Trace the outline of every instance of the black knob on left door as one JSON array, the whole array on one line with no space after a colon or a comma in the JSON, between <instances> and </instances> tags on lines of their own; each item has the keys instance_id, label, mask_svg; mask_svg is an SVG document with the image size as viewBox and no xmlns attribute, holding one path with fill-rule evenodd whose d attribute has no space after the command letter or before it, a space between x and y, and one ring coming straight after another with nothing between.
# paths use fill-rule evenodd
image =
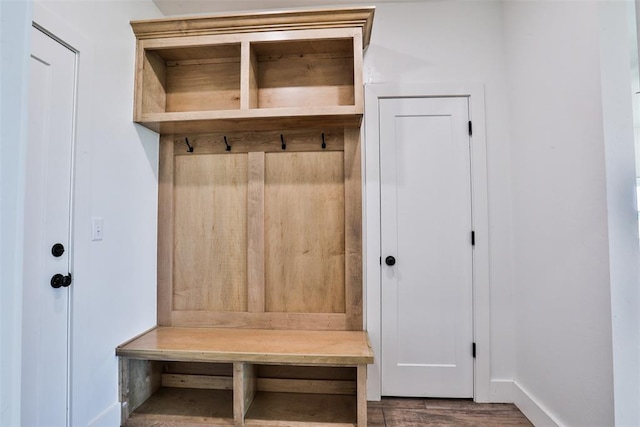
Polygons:
<instances>
[{"instance_id":1,"label":"black knob on left door","mask_svg":"<svg viewBox=\"0 0 640 427\"><path fill-rule=\"evenodd\" d=\"M396 261L395 257L391 256L387 256L385 259L385 261L386 265L391 266L395 265Z\"/></svg>"},{"instance_id":2,"label":"black knob on left door","mask_svg":"<svg viewBox=\"0 0 640 427\"><path fill-rule=\"evenodd\" d=\"M70 286L72 282L72 278L70 273L66 276L65 276L61 274L55 274L51 279L50 283L53 288L57 289L61 287L66 287Z\"/></svg>"},{"instance_id":3,"label":"black knob on left door","mask_svg":"<svg viewBox=\"0 0 640 427\"><path fill-rule=\"evenodd\" d=\"M64 245L60 243L57 243L52 246L51 252L54 257L59 257L63 255L65 251Z\"/></svg>"},{"instance_id":4,"label":"black knob on left door","mask_svg":"<svg viewBox=\"0 0 640 427\"><path fill-rule=\"evenodd\" d=\"M55 274L51 279L51 286L56 289L60 288L62 286L62 282L64 277L62 274Z\"/></svg>"}]
</instances>

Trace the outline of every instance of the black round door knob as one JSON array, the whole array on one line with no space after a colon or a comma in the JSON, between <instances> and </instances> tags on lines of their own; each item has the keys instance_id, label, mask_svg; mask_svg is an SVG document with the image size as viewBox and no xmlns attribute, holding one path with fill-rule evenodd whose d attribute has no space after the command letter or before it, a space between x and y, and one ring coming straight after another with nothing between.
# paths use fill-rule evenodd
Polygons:
<instances>
[{"instance_id":1,"label":"black round door knob","mask_svg":"<svg viewBox=\"0 0 640 427\"><path fill-rule=\"evenodd\" d=\"M63 286L63 284L64 276L61 274L55 274L51 279L51 286L56 289L57 289Z\"/></svg>"},{"instance_id":2,"label":"black round door knob","mask_svg":"<svg viewBox=\"0 0 640 427\"><path fill-rule=\"evenodd\" d=\"M71 285L72 281L72 277L70 273L66 276L65 276L61 274L55 274L51 279L50 283L53 288L57 289L63 287L68 287Z\"/></svg>"},{"instance_id":3,"label":"black round door knob","mask_svg":"<svg viewBox=\"0 0 640 427\"><path fill-rule=\"evenodd\" d=\"M391 266L395 265L396 261L395 257L391 256L387 256L385 260L386 265Z\"/></svg>"},{"instance_id":4,"label":"black round door knob","mask_svg":"<svg viewBox=\"0 0 640 427\"><path fill-rule=\"evenodd\" d=\"M52 246L51 252L54 257L59 257L63 255L65 251L64 245L60 243L57 243Z\"/></svg>"}]
</instances>

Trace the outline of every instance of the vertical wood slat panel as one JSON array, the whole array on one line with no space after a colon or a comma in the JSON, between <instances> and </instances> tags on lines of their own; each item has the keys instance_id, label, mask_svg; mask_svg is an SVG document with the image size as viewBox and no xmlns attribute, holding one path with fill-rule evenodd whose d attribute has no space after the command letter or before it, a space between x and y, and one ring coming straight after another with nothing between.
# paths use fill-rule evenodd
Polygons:
<instances>
[{"instance_id":1,"label":"vertical wood slat panel","mask_svg":"<svg viewBox=\"0 0 640 427\"><path fill-rule=\"evenodd\" d=\"M144 77L144 51L143 42L137 39L136 46L136 55L135 72L134 103L133 120L137 121L141 120L143 112L143 99L144 93L143 89L144 85L143 81Z\"/></svg>"},{"instance_id":2,"label":"vertical wood slat panel","mask_svg":"<svg viewBox=\"0 0 640 427\"><path fill-rule=\"evenodd\" d=\"M363 330L363 314L362 306L363 302L362 253L362 197L360 129L345 129L344 169L345 207L345 294L347 324L349 330Z\"/></svg>"},{"instance_id":3,"label":"vertical wood slat panel","mask_svg":"<svg viewBox=\"0 0 640 427\"><path fill-rule=\"evenodd\" d=\"M257 370L255 365L243 362L235 362L234 367L233 388L234 400L233 404L234 410L234 419L236 425L244 425L246 414L254 398L257 391Z\"/></svg>"},{"instance_id":4,"label":"vertical wood slat panel","mask_svg":"<svg viewBox=\"0 0 640 427\"><path fill-rule=\"evenodd\" d=\"M248 60L249 72L249 89L248 93L249 97L249 108L258 108L259 102L258 88L258 84L259 64L257 56L254 50L250 48L249 56Z\"/></svg>"},{"instance_id":5,"label":"vertical wood slat panel","mask_svg":"<svg viewBox=\"0 0 640 427\"><path fill-rule=\"evenodd\" d=\"M270 312L303 313L345 313L344 264L344 178L343 153L337 152L267 153L265 165L265 311Z\"/></svg>"},{"instance_id":6,"label":"vertical wood slat panel","mask_svg":"<svg viewBox=\"0 0 640 427\"><path fill-rule=\"evenodd\" d=\"M247 213L247 246L248 252L247 256L248 312L265 312L265 278L264 205L265 173L265 152L253 152L248 154L248 176Z\"/></svg>"},{"instance_id":7,"label":"vertical wood slat panel","mask_svg":"<svg viewBox=\"0 0 640 427\"><path fill-rule=\"evenodd\" d=\"M243 41L241 44L240 79L240 109L245 110L250 108L250 58L251 54L250 49L250 45L248 41Z\"/></svg>"},{"instance_id":8,"label":"vertical wood slat panel","mask_svg":"<svg viewBox=\"0 0 640 427\"><path fill-rule=\"evenodd\" d=\"M367 427L367 394L366 396L367 365L357 365L357 370L357 427Z\"/></svg>"},{"instance_id":9,"label":"vertical wood slat panel","mask_svg":"<svg viewBox=\"0 0 640 427\"><path fill-rule=\"evenodd\" d=\"M143 65L139 76L145 83L145 90L140 93L140 114L150 113L162 113L166 111L167 101L166 89L167 73L166 67L164 61L155 52L143 52L139 59Z\"/></svg>"},{"instance_id":10,"label":"vertical wood slat panel","mask_svg":"<svg viewBox=\"0 0 640 427\"><path fill-rule=\"evenodd\" d=\"M363 72L363 56L358 52L362 52L363 47L362 34L359 30L354 36L353 40L354 48L354 102L359 111L364 111L364 95Z\"/></svg>"},{"instance_id":11,"label":"vertical wood slat panel","mask_svg":"<svg viewBox=\"0 0 640 427\"><path fill-rule=\"evenodd\" d=\"M257 384L257 369L256 365L248 363L244 363L243 366L244 373L243 378L243 422L244 424L244 419L253 401L258 389Z\"/></svg>"},{"instance_id":12,"label":"vertical wood slat panel","mask_svg":"<svg viewBox=\"0 0 640 427\"><path fill-rule=\"evenodd\" d=\"M174 150L173 135L163 135L160 139L160 144L158 182L158 217L157 282L157 321L159 326L171 326L171 318L173 285L174 213L173 208L174 172Z\"/></svg>"},{"instance_id":13,"label":"vertical wood slat panel","mask_svg":"<svg viewBox=\"0 0 640 427\"><path fill-rule=\"evenodd\" d=\"M193 310L223 312L242 312L247 310L247 174L247 153L236 154L177 156L175 160L174 215L174 241L173 310Z\"/></svg>"},{"instance_id":14,"label":"vertical wood slat panel","mask_svg":"<svg viewBox=\"0 0 640 427\"><path fill-rule=\"evenodd\" d=\"M235 362L233 365L233 401L234 421L236 425L244 425L244 417L245 413L244 409L244 367L245 363L241 362Z\"/></svg>"}]
</instances>

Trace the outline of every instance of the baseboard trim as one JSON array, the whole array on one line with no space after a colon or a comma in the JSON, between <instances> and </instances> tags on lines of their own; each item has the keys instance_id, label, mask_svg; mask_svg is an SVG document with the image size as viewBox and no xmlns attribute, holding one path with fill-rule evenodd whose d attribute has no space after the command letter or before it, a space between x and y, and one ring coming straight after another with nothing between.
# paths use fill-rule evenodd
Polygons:
<instances>
[{"instance_id":1,"label":"baseboard trim","mask_svg":"<svg viewBox=\"0 0 640 427\"><path fill-rule=\"evenodd\" d=\"M88 427L108 427L119 426L121 421L120 403L116 402L104 411L89 422Z\"/></svg>"},{"instance_id":2,"label":"baseboard trim","mask_svg":"<svg viewBox=\"0 0 640 427\"><path fill-rule=\"evenodd\" d=\"M513 402L528 419L537 427L564 427L561 423L554 418L547 409L536 400L529 392L516 382L514 380L512 389L513 393Z\"/></svg>"},{"instance_id":3,"label":"baseboard trim","mask_svg":"<svg viewBox=\"0 0 640 427\"><path fill-rule=\"evenodd\" d=\"M490 390L489 403L513 403L513 394L514 380L491 380L490 386Z\"/></svg>"}]
</instances>

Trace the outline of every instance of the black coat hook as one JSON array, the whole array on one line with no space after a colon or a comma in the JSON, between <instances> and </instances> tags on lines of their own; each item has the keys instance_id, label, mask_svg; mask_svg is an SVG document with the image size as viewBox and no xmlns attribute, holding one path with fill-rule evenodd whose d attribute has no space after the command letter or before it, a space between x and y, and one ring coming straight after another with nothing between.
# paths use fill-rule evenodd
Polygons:
<instances>
[{"instance_id":1,"label":"black coat hook","mask_svg":"<svg viewBox=\"0 0 640 427\"><path fill-rule=\"evenodd\" d=\"M226 146L225 151L231 151L231 147L228 143L227 141L227 137L225 135L224 137L224 141Z\"/></svg>"},{"instance_id":2,"label":"black coat hook","mask_svg":"<svg viewBox=\"0 0 640 427\"><path fill-rule=\"evenodd\" d=\"M185 137L185 140L188 147L188 152L193 152L194 150L194 149L189 143L188 138Z\"/></svg>"},{"instance_id":3,"label":"black coat hook","mask_svg":"<svg viewBox=\"0 0 640 427\"><path fill-rule=\"evenodd\" d=\"M286 150L286 143L285 143L283 135L281 133L281 146L282 150Z\"/></svg>"},{"instance_id":4,"label":"black coat hook","mask_svg":"<svg viewBox=\"0 0 640 427\"><path fill-rule=\"evenodd\" d=\"M323 134L322 132L322 146L321 144L322 149L326 149L325 136L324 132Z\"/></svg>"}]
</instances>

